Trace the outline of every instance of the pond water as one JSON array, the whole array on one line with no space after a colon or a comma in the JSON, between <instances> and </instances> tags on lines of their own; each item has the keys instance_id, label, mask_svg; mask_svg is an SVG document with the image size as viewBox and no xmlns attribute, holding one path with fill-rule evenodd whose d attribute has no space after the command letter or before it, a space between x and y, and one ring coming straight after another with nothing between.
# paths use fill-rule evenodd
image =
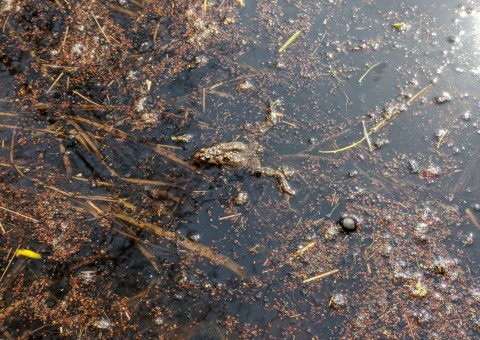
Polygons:
<instances>
[{"instance_id":1,"label":"pond water","mask_svg":"<svg viewBox=\"0 0 480 340\"><path fill-rule=\"evenodd\" d=\"M478 88L480 73L480 7L473 1L323 1L185 1L175 2L107 1L6 2L0 6L3 29L0 35L2 62L0 70L0 205L2 273L0 330L7 336L155 336L201 339L243 338L476 338L480 330L479 243L480 223L480 122ZM42 260L12 259L17 246L41 252ZM220 160L199 162L194 156L199 149L214 146ZM232 156L221 143L240 142L247 149L233 155L241 162L232 167ZM288 195L279 185L284 177L296 195ZM258 168L276 170L276 178Z\"/></svg>"}]
</instances>

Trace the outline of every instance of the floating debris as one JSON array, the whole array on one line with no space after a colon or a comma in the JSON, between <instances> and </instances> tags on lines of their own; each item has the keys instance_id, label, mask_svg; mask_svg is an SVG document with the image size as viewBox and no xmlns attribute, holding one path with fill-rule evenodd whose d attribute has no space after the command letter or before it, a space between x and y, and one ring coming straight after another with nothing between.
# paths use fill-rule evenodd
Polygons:
<instances>
[{"instance_id":1,"label":"floating debris","mask_svg":"<svg viewBox=\"0 0 480 340\"><path fill-rule=\"evenodd\" d=\"M431 271L436 274L443 275L447 274L453 267L456 264L455 261L441 257L434 261L430 267Z\"/></svg>"},{"instance_id":2,"label":"floating debris","mask_svg":"<svg viewBox=\"0 0 480 340\"><path fill-rule=\"evenodd\" d=\"M443 129L438 129L435 133L435 137L438 139L440 139L444 137L447 132L447 130Z\"/></svg>"},{"instance_id":3,"label":"floating debris","mask_svg":"<svg viewBox=\"0 0 480 340\"><path fill-rule=\"evenodd\" d=\"M326 240L332 240L338 235L339 231L339 229L337 225L336 224L328 227L324 233L324 236Z\"/></svg>"},{"instance_id":4,"label":"floating debris","mask_svg":"<svg viewBox=\"0 0 480 340\"><path fill-rule=\"evenodd\" d=\"M107 319L102 317L103 318L100 318L94 322L94 326L99 329L110 329L112 326L111 322Z\"/></svg>"},{"instance_id":5,"label":"floating debris","mask_svg":"<svg viewBox=\"0 0 480 340\"><path fill-rule=\"evenodd\" d=\"M432 315L427 311L423 309L419 311L414 313L414 315L416 318L418 323L421 325L427 324L431 322L432 320Z\"/></svg>"},{"instance_id":6,"label":"floating debris","mask_svg":"<svg viewBox=\"0 0 480 340\"><path fill-rule=\"evenodd\" d=\"M240 206L246 204L248 201L248 193L245 191L240 191L234 198L233 203L238 206Z\"/></svg>"},{"instance_id":7,"label":"floating debris","mask_svg":"<svg viewBox=\"0 0 480 340\"><path fill-rule=\"evenodd\" d=\"M183 134L181 135L175 136L171 136L171 140L176 143L188 143L193 139L193 135L191 134Z\"/></svg>"},{"instance_id":8,"label":"floating debris","mask_svg":"<svg viewBox=\"0 0 480 340\"><path fill-rule=\"evenodd\" d=\"M408 168L410 173L413 174L418 174L421 169L417 162L417 161L412 159L408 161Z\"/></svg>"},{"instance_id":9,"label":"floating debris","mask_svg":"<svg viewBox=\"0 0 480 340\"><path fill-rule=\"evenodd\" d=\"M357 177L358 173L359 172L355 170L351 170L348 175L349 178L353 178Z\"/></svg>"},{"instance_id":10,"label":"floating debris","mask_svg":"<svg viewBox=\"0 0 480 340\"><path fill-rule=\"evenodd\" d=\"M429 168L420 170L418 173L420 178L423 179L429 180L432 179L439 177L440 171L440 169L436 167L431 167Z\"/></svg>"},{"instance_id":11,"label":"floating debris","mask_svg":"<svg viewBox=\"0 0 480 340\"><path fill-rule=\"evenodd\" d=\"M468 235L464 236L463 243L464 246L470 246L474 244L475 242L475 237L473 233L469 233Z\"/></svg>"},{"instance_id":12,"label":"floating debris","mask_svg":"<svg viewBox=\"0 0 480 340\"><path fill-rule=\"evenodd\" d=\"M443 104L451 101L452 97L449 93L445 92L443 92L441 96L438 96L435 100L436 103L439 104Z\"/></svg>"},{"instance_id":13,"label":"floating debris","mask_svg":"<svg viewBox=\"0 0 480 340\"><path fill-rule=\"evenodd\" d=\"M391 142L387 139L379 139L375 141L373 145L378 149L379 149L389 144Z\"/></svg>"},{"instance_id":14,"label":"floating debris","mask_svg":"<svg viewBox=\"0 0 480 340\"><path fill-rule=\"evenodd\" d=\"M423 242L427 241L427 233L429 229L429 226L425 223L421 222L414 227L413 234L414 238L418 240L419 241Z\"/></svg>"},{"instance_id":15,"label":"floating debris","mask_svg":"<svg viewBox=\"0 0 480 340\"><path fill-rule=\"evenodd\" d=\"M460 38L457 36L449 36L447 40L449 40L447 41L453 44L456 44L460 42Z\"/></svg>"},{"instance_id":16,"label":"floating debris","mask_svg":"<svg viewBox=\"0 0 480 340\"><path fill-rule=\"evenodd\" d=\"M465 121L469 121L471 119L471 115L470 111L465 112L462 116L462 119Z\"/></svg>"},{"instance_id":17,"label":"floating debris","mask_svg":"<svg viewBox=\"0 0 480 340\"><path fill-rule=\"evenodd\" d=\"M255 87L254 86L253 82L247 79L246 79L239 82L236 87L237 91L242 92L246 92L251 90Z\"/></svg>"},{"instance_id":18,"label":"floating debris","mask_svg":"<svg viewBox=\"0 0 480 340\"><path fill-rule=\"evenodd\" d=\"M339 309L344 308L348 305L348 301L346 296L344 294L338 293L334 293L331 297L329 301L329 307L332 309Z\"/></svg>"}]
</instances>

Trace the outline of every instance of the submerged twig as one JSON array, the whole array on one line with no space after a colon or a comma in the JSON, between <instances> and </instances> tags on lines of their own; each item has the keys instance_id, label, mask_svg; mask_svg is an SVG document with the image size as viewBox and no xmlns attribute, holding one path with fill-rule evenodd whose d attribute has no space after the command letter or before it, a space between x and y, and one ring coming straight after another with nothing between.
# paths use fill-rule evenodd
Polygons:
<instances>
[{"instance_id":1,"label":"submerged twig","mask_svg":"<svg viewBox=\"0 0 480 340\"><path fill-rule=\"evenodd\" d=\"M156 225L146 222L142 222L122 213L119 213L114 216L137 227L151 232L158 236L165 238L169 241L189 250L194 251L216 263L224 266L243 278L247 278L248 274L244 268L226 256L215 252L210 248L201 244L193 242L184 238L178 237L176 233L166 230Z\"/></svg>"},{"instance_id":2,"label":"submerged twig","mask_svg":"<svg viewBox=\"0 0 480 340\"><path fill-rule=\"evenodd\" d=\"M159 145L153 146L153 150L157 153L169 159L175 163L176 163L185 167L194 172L198 173L198 169L196 168L192 165L179 158L179 157L172 153L166 150L162 147Z\"/></svg>"},{"instance_id":3,"label":"submerged twig","mask_svg":"<svg viewBox=\"0 0 480 340\"><path fill-rule=\"evenodd\" d=\"M480 229L480 224L479 222L472 212L468 207L466 210L465 209L467 215L475 226L479 229Z\"/></svg>"}]
</instances>

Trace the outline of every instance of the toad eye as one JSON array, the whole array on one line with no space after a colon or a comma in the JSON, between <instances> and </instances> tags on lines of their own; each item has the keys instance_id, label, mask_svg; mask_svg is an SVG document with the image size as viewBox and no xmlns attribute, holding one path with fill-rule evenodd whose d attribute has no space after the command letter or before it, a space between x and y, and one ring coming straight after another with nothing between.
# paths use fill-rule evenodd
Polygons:
<instances>
[{"instance_id":1,"label":"toad eye","mask_svg":"<svg viewBox=\"0 0 480 340\"><path fill-rule=\"evenodd\" d=\"M224 156L223 158L223 162L229 162L230 160L231 159L227 156Z\"/></svg>"}]
</instances>

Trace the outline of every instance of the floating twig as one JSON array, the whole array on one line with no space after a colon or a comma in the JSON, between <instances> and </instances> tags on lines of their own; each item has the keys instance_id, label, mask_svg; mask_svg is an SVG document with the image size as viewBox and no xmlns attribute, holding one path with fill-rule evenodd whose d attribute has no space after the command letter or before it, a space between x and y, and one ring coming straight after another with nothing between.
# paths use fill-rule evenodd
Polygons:
<instances>
[{"instance_id":1,"label":"floating twig","mask_svg":"<svg viewBox=\"0 0 480 340\"><path fill-rule=\"evenodd\" d=\"M311 56L316 53L317 49L319 48L325 37L327 33L327 31L325 31L320 41L317 45L313 52L312 51Z\"/></svg>"},{"instance_id":2,"label":"floating twig","mask_svg":"<svg viewBox=\"0 0 480 340\"><path fill-rule=\"evenodd\" d=\"M304 280L302 282L303 284L316 280L323 278L336 273L340 270L336 269L335 270L329 271L315 276Z\"/></svg>"},{"instance_id":3,"label":"floating twig","mask_svg":"<svg viewBox=\"0 0 480 340\"><path fill-rule=\"evenodd\" d=\"M305 252L307 250L311 248L316 245L316 242L314 241L312 241L304 247L300 249L299 249L290 256L290 260L295 258L299 256Z\"/></svg>"},{"instance_id":4,"label":"floating twig","mask_svg":"<svg viewBox=\"0 0 480 340\"><path fill-rule=\"evenodd\" d=\"M133 18L137 17L138 15L134 12L127 9L110 4L109 3L109 7L113 10L129 16Z\"/></svg>"},{"instance_id":5,"label":"floating twig","mask_svg":"<svg viewBox=\"0 0 480 340\"><path fill-rule=\"evenodd\" d=\"M223 220L232 219L236 218L237 217L242 215L240 213L236 213L236 214L229 215L227 216L223 216L218 218L219 221Z\"/></svg>"},{"instance_id":6,"label":"floating twig","mask_svg":"<svg viewBox=\"0 0 480 340\"><path fill-rule=\"evenodd\" d=\"M386 63L386 61L382 61L380 62L379 62L370 67L362 76L359 80L359 81L357 82L362 83L363 79L376 67L383 63Z\"/></svg>"},{"instance_id":7,"label":"floating twig","mask_svg":"<svg viewBox=\"0 0 480 340\"><path fill-rule=\"evenodd\" d=\"M86 150L91 152L97 157L99 161L110 173L113 177L118 177L117 172L106 164L104 156L101 153L95 143L90 137L87 132L85 132L79 124L74 122L70 122L74 126L78 133L74 134L75 138Z\"/></svg>"},{"instance_id":8,"label":"floating twig","mask_svg":"<svg viewBox=\"0 0 480 340\"><path fill-rule=\"evenodd\" d=\"M369 137L368 133L366 129L365 121L363 120L362 119L362 124L364 135L367 141L369 147L369 151L372 152L373 150Z\"/></svg>"}]
</instances>

